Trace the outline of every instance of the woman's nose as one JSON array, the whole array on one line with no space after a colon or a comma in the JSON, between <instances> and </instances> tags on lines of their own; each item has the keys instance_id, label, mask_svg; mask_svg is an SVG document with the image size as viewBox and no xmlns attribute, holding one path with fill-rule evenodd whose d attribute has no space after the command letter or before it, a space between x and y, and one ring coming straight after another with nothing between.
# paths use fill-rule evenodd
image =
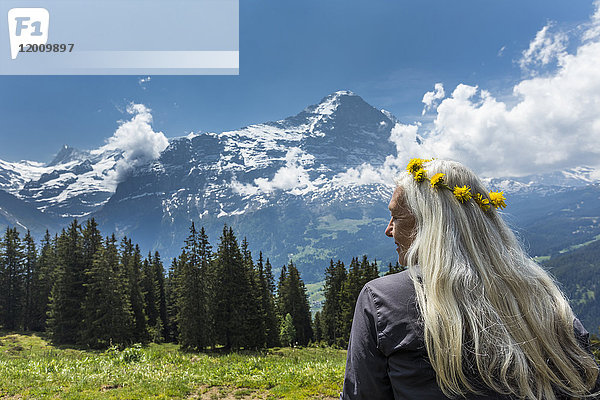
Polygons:
<instances>
[{"instance_id":1,"label":"woman's nose","mask_svg":"<svg viewBox=\"0 0 600 400\"><path fill-rule=\"evenodd\" d=\"M392 219L390 219L390 221L385 231L386 236L391 237L393 237L393 226Z\"/></svg>"}]
</instances>

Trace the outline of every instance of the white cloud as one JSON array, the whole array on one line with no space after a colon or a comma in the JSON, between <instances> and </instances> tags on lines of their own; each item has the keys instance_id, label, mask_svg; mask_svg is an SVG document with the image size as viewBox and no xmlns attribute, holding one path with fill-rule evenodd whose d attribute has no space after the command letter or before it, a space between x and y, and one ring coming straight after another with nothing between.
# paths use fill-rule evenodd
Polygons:
<instances>
[{"instance_id":1,"label":"white cloud","mask_svg":"<svg viewBox=\"0 0 600 400\"><path fill-rule=\"evenodd\" d=\"M404 169L408 159L412 157L426 157L425 149L417 143L419 124L411 125L405 125L398 123L392 128L389 140L395 144L397 156L388 156L381 167L376 168L366 163L361 165L356 168L351 168L344 172L336 175L333 179L334 184L345 186L354 185L376 184L377 183L390 185L394 185L394 179L400 170Z\"/></svg>"},{"instance_id":2,"label":"white cloud","mask_svg":"<svg viewBox=\"0 0 600 400\"><path fill-rule=\"evenodd\" d=\"M108 139L106 144L94 152L99 153L112 150L119 150L123 151L123 158L117 162L115 174L115 180L121 181L123 176L132 168L136 166L158 158L160 154L168 145L168 140L162 132L155 132L152 128L152 119L151 110L142 104L130 104L127 108L127 113L133 116L130 120L122 122L113 135Z\"/></svg>"},{"instance_id":3,"label":"white cloud","mask_svg":"<svg viewBox=\"0 0 600 400\"><path fill-rule=\"evenodd\" d=\"M506 46L503 46L498 50L497 55L498 57L502 57L504 53L505 49L506 51Z\"/></svg>"},{"instance_id":4,"label":"white cloud","mask_svg":"<svg viewBox=\"0 0 600 400\"><path fill-rule=\"evenodd\" d=\"M288 191L293 194L302 194L312 190L314 186L310 179L309 175L303 164L312 162L312 158L305 154L298 147L294 147L288 150L285 158L286 164L277 171L272 179L260 178L255 179L253 184L243 184L235 180L232 183L233 190L244 195L252 195L260 192L265 193L269 193L278 190Z\"/></svg>"},{"instance_id":5,"label":"white cloud","mask_svg":"<svg viewBox=\"0 0 600 400\"><path fill-rule=\"evenodd\" d=\"M464 163L483 176L520 176L577 167L585 165L600 169L600 42L600 0L595 0L596 11L589 22L568 34L563 32L551 32L552 24L548 24L538 32L522 55L520 66L530 74L512 87L512 95L500 97L478 86L458 84L447 98L443 83L436 83L433 90L423 95L424 113L431 110L435 117L431 124L395 124L389 139L396 146L396 155L388 156L381 167L364 164L336 175L332 181L338 185L393 184L395 177L412 157L453 159ZM320 185L318 181L311 182L308 173L298 160L302 151L295 149L286 156L286 165L277 171L273 179L256 178L253 184L233 183L234 189L243 194L267 193L279 189L301 194ZM576 41L577 45L572 53L567 51L568 40Z\"/></svg>"},{"instance_id":6,"label":"white cloud","mask_svg":"<svg viewBox=\"0 0 600 400\"><path fill-rule=\"evenodd\" d=\"M432 124L397 124L389 139L396 144L397 156L387 158L383 166L378 168L366 164L337 175L336 181L345 184L390 183L412 157L451 159L461 161L483 176L521 176L583 166L600 168L600 59L600 0L596 0L595 12L590 21L568 35L562 32L549 33L550 25L541 29L523 54L522 67L527 68L546 68L544 74L539 76L531 69L531 75L513 86L512 95L500 99L488 91L472 85L460 84L446 98L441 84L423 97L424 111L433 109L438 99ZM578 44L573 52L567 52L566 45L569 39ZM557 61L550 72L553 60Z\"/></svg>"},{"instance_id":7,"label":"white cloud","mask_svg":"<svg viewBox=\"0 0 600 400\"><path fill-rule=\"evenodd\" d=\"M439 100L443 99L445 97L445 93L444 88L442 83L436 83L434 86L434 91L430 91L425 93L423 97L422 101L425 105L423 109L422 114L423 115L437 104Z\"/></svg>"},{"instance_id":8,"label":"white cloud","mask_svg":"<svg viewBox=\"0 0 600 400\"><path fill-rule=\"evenodd\" d=\"M581 44L574 54L564 54L557 69L549 76L525 79L514 86L511 100L516 104L512 107L487 92L476 87L460 84L449 97L438 106L433 130L429 132L422 145L434 156L461 160L482 173L490 175L523 175L584 165L597 166L600 155L600 70L597 66L600 61L600 41L596 40Z\"/></svg>"},{"instance_id":9,"label":"white cloud","mask_svg":"<svg viewBox=\"0 0 600 400\"><path fill-rule=\"evenodd\" d=\"M568 38L567 34L563 32L556 32L554 33L550 31L554 24L550 22L539 31L531 42L528 49L522 52L522 57L519 63L522 70L533 75L537 72L535 68L546 66L556 59L560 65L567 54L566 49Z\"/></svg>"},{"instance_id":10,"label":"white cloud","mask_svg":"<svg viewBox=\"0 0 600 400\"><path fill-rule=\"evenodd\" d=\"M597 39L600 35L600 0L594 0L595 11L590 20L590 23L585 27L585 31L583 35L582 34L582 39L585 41Z\"/></svg>"},{"instance_id":11,"label":"white cloud","mask_svg":"<svg viewBox=\"0 0 600 400\"><path fill-rule=\"evenodd\" d=\"M417 141L418 135L418 129L420 128L420 124L408 125L398 124L397 124L392 128L389 140L395 144L397 152L397 154L411 154L422 150Z\"/></svg>"},{"instance_id":12,"label":"white cloud","mask_svg":"<svg viewBox=\"0 0 600 400\"><path fill-rule=\"evenodd\" d=\"M144 91L146 88L146 84L151 81L151 77L150 76L146 76L148 77L145 77L138 79L138 84Z\"/></svg>"}]
</instances>

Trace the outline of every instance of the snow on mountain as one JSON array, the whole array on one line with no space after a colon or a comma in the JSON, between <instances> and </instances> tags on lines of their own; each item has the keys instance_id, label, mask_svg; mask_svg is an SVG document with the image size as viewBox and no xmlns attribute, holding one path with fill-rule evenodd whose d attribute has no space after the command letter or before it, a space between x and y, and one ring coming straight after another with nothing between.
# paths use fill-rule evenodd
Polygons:
<instances>
[{"instance_id":1,"label":"snow on mountain","mask_svg":"<svg viewBox=\"0 0 600 400\"><path fill-rule=\"evenodd\" d=\"M325 192L332 189L331 177L363 163L380 164L394 148L388 140L396 119L391 114L377 110L351 91L339 91L325 97L320 103L307 107L297 115L282 120L252 125L233 131L195 134L173 140L157 162L148 167L144 166L153 160L122 162L137 147L131 144L126 152L108 144L96 150L84 151L64 145L48 165L31 162L9 163L0 160L0 188L30 203L45 213L61 217L84 217L102 207L115 192L118 183L127 178L127 174L160 174L162 170L169 174L187 167L187 175L182 181L193 181L205 191L221 199L224 193L247 200L251 198L259 205L266 202L265 196L277 189L293 194L307 194L320 189ZM148 109L139 105L137 109L132 109L133 119L121 126L108 143L128 143L129 131L138 132L141 125L149 138L156 134L150 129L151 116ZM221 216L241 213L239 206L231 211L224 200L216 208ZM125 169L125 176L121 176L124 167L134 163L135 168Z\"/></svg>"},{"instance_id":2,"label":"snow on mountain","mask_svg":"<svg viewBox=\"0 0 600 400\"><path fill-rule=\"evenodd\" d=\"M85 217L102 207L114 193L119 182L125 180L132 170L157 158L168 145L168 141L162 132L155 132L152 127L152 119L151 110L144 105L132 103L125 109L132 119L120 122L118 127L111 137L106 140L104 145L94 150L84 151L64 145L49 164L43 165L29 162L0 164L0 187L24 201L35 206L38 210L59 219L64 218Z\"/></svg>"},{"instance_id":3,"label":"snow on mountain","mask_svg":"<svg viewBox=\"0 0 600 400\"><path fill-rule=\"evenodd\" d=\"M0 161L0 187L18 198L6 198L21 217L0 206L6 222L24 224L29 204L46 215L64 218L94 216L104 231L132 237L144 248L158 250L167 258L177 256L191 220L205 227L212 243L216 243L224 224L231 225L240 236L248 236L252 252L264 251L276 266L294 259L309 280L318 279L330 257L345 260L365 253L384 262L393 261L394 253L382 237L388 217L387 204L393 190L393 182L386 183L381 179L342 179L366 165L378 169L397 151L396 143L389 141L400 123L390 112L374 108L352 92L338 91L307 107L296 115L280 120L250 125L233 131L196 133L166 141L163 134L152 130L150 110L140 105L131 109L133 118L122 125L104 147L87 152L64 145L48 165L30 162L10 163ZM529 198L559 194L562 210L582 193L565 193L566 188L584 187L600 181L600 172L586 166L554 173L516 178L494 178L485 180L491 188L503 190L509 195L510 212L531 215L526 222L532 224L548 219L546 214L554 211L554 201L535 202L535 208ZM593 197L596 190L593 186L585 196L587 214L578 209L579 220L565 220L565 229L587 229L580 239L585 240L597 231L584 225L595 213ZM402 139L416 141L416 137L406 134Z\"/></svg>"},{"instance_id":4,"label":"snow on mountain","mask_svg":"<svg viewBox=\"0 0 600 400\"><path fill-rule=\"evenodd\" d=\"M0 189L1 189L14 195L29 181L36 180L43 174L48 172L52 169L47 167L42 163L30 161L8 162L0 160Z\"/></svg>"},{"instance_id":5,"label":"snow on mountain","mask_svg":"<svg viewBox=\"0 0 600 400\"><path fill-rule=\"evenodd\" d=\"M68 218L85 216L96 210L104 204L114 192L118 183L116 176L115 166L122 157L122 151L118 150L90 151L81 151L65 145L59 151L49 164L27 161L12 163L0 160L0 188L13 195L35 206L38 210L57 217L64 217Z\"/></svg>"},{"instance_id":6,"label":"snow on mountain","mask_svg":"<svg viewBox=\"0 0 600 400\"><path fill-rule=\"evenodd\" d=\"M72 157L59 158L61 151L56 158L47 168L47 172L43 173L39 178L28 182L18 191L17 196L34 204L39 210L50 214L68 218L85 216L96 210L104 204L114 192L118 183L115 178L115 166L122 155L120 151L116 150L97 153L90 152L72 151Z\"/></svg>"},{"instance_id":7,"label":"snow on mountain","mask_svg":"<svg viewBox=\"0 0 600 400\"><path fill-rule=\"evenodd\" d=\"M64 164L68 163L72 161L82 161L86 158L88 154L87 152L76 149L65 144L59 151L52 160L47 166L52 167L60 164Z\"/></svg>"},{"instance_id":8,"label":"snow on mountain","mask_svg":"<svg viewBox=\"0 0 600 400\"><path fill-rule=\"evenodd\" d=\"M148 240L147 246L160 249L170 256L180 247L182 238L192 220L205 227L212 237L217 236L224 223L231 225L241 234L253 234L257 239L255 246L265 245L262 249L278 257L271 259L278 263L292 257L300 263L331 253L334 249L316 248L311 243L318 243L323 235L327 241L365 229L374 231L368 237L374 237L387 212L386 204L392 189L383 185L359 186L339 185L333 178L351 167L368 163L379 166L396 148L389 140L394 123L390 117L366 103L362 98L348 91L340 91L327 96L319 103L306 108L296 115L281 120L251 125L234 131L194 134L172 140L156 161L135 169L127 179L119 184L115 193L95 216L105 229ZM344 221L354 227L349 232L340 221ZM366 243L357 247L366 249L372 245Z\"/></svg>"},{"instance_id":9,"label":"snow on mountain","mask_svg":"<svg viewBox=\"0 0 600 400\"><path fill-rule=\"evenodd\" d=\"M485 180L488 185L496 190L502 190L508 193L516 193L521 194L535 191L543 193L560 191L564 188L582 187L596 183L600 183L600 170L590 167L582 166L575 168L543 174L537 174L520 177L490 178Z\"/></svg>"},{"instance_id":10,"label":"snow on mountain","mask_svg":"<svg viewBox=\"0 0 600 400\"><path fill-rule=\"evenodd\" d=\"M281 120L252 125L236 130L219 133L201 133L173 139L157 160L135 169L127 179L119 184L114 195L95 215L103 229L134 237L144 246L158 250L167 257L174 257L180 249L191 221L205 228L212 242L216 243L224 224L232 226L239 237L248 236L252 251L256 254L260 250L269 255L276 266L294 259L309 280L318 278L330 257L347 259L364 253L386 262L394 260L382 236L388 217L387 204L393 190L393 183L359 184L357 180L339 179L350 169L369 164L378 169L396 150L396 144L389 141L398 120L387 112L376 109L351 92L341 91L327 96L317 104L309 106L296 115ZM488 179L490 186L513 192L538 191L541 186L550 193L561 191L561 185L594 180L595 172L590 169L580 168L558 173L554 176ZM511 211L531 212L526 201L520 207L512 196ZM583 225L584 219L572 223L573 230ZM547 210L552 210L552 202L547 202Z\"/></svg>"}]
</instances>

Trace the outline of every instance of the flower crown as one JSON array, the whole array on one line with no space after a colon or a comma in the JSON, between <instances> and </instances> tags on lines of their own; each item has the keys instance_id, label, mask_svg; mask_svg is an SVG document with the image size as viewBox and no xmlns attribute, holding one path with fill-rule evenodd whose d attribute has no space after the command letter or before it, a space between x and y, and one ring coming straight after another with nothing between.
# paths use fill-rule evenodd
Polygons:
<instances>
[{"instance_id":1,"label":"flower crown","mask_svg":"<svg viewBox=\"0 0 600 400\"><path fill-rule=\"evenodd\" d=\"M471 189L469 185L449 187L444 181L445 173L437 173L430 178L427 177L426 170L422 168L425 162L431 161L431 159L426 159L412 158L406 167L407 171L412 174L416 182L422 182L429 179L430 183L433 188L444 188L452 191L456 199L463 204L471 199L475 201L483 211L488 211L491 206L502 209L506 207L505 198L503 192L489 192L488 198L480 193L471 193Z\"/></svg>"}]
</instances>

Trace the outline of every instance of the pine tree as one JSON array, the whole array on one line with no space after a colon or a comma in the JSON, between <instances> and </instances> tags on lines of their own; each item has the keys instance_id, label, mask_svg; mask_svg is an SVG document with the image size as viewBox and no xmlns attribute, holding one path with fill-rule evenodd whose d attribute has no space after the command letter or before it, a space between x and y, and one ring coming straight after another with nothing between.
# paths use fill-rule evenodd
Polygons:
<instances>
[{"instance_id":1,"label":"pine tree","mask_svg":"<svg viewBox=\"0 0 600 400\"><path fill-rule=\"evenodd\" d=\"M282 267L282 273L279 284L278 302L280 306L281 315L285 315L289 313L292 317L294 326L296 331L296 339L300 345L307 345L312 338L312 322L308 300L308 296L306 288L295 265L291 260L286 269Z\"/></svg>"},{"instance_id":2,"label":"pine tree","mask_svg":"<svg viewBox=\"0 0 600 400\"><path fill-rule=\"evenodd\" d=\"M347 276L346 270L343 262L339 260L334 264L333 260L330 260L330 264L325 273L325 278L324 295L325 299L323 309L321 314L322 326L322 333L323 339L330 345L336 344L341 337L341 324L342 320L341 313L341 291Z\"/></svg>"},{"instance_id":3,"label":"pine tree","mask_svg":"<svg viewBox=\"0 0 600 400\"><path fill-rule=\"evenodd\" d=\"M406 268L405 266L401 266L397 260L395 264L396 265L392 265L391 261L388 265L388 272L385 273L385 277L386 276L400 272L405 270Z\"/></svg>"},{"instance_id":4,"label":"pine tree","mask_svg":"<svg viewBox=\"0 0 600 400\"><path fill-rule=\"evenodd\" d=\"M30 327L32 330L41 331L45 330L50 294L54 280L54 271L56 263L56 255L55 242L53 242L50 234L47 230L41 244L41 248L39 256L36 263L36 272L32 284L32 306Z\"/></svg>"},{"instance_id":5,"label":"pine tree","mask_svg":"<svg viewBox=\"0 0 600 400\"><path fill-rule=\"evenodd\" d=\"M288 295L288 280L287 265L284 264L281 269L277 285L277 290L276 305L277 313L280 318L280 322L282 322L286 315L285 308L285 300Z\"/></svg>"},{"instance_id":6,"label":"pine tree","mask_svg":"<svg viewBox=\"0 0 600 400\"><path fill-rule=\"evenodd\" d=\"M317 311L314 316L313 323L314 340L316 344L317 343L321 342L323 339L322 333L322 329L321 312Z\"/></svg>"},{"instance_id":7,"label":"pine tree","mask_svg":"<svg viewBox=\"0 0 600 400\"><path fill-rule=\"evenodd\" d=\"M151 263L154 274L154 282L158 289L158 295L157 299L159 316L159 322L161 329L161 338L167 339L167 328L168 323L167 312L167 306L165 288L165 274L163 265L158 251L155 251L154 256Z\"/></svg>"},{"instance_id":8,"label":"pine tree","mask_svg":"<svg viewBox=\"0 0 600 400\"><path fill-rule=\"evenodd\" d=\"M56 343L77 343L80 337L83 319L81 306L85 298L84 275L84 269L82 251L82 241L77 220L74 220L67 229L63 230L57 241L57 265L54 284L52 289L49 310L48 327L52 340Z\"/></svg>"},{"instance_id":9,"label":"pine tree","mask_svg":"<svg viewBox=\"0 0 600 400\"><path fill-rule=\"evenodd\" d=\"M266 347L274 347L279 345L278 319L275 305L274 288L274 284L271 265L268 258L263 268L263 255L260 251L257 267L260 290L260 297L263 324L264 328L264 343Z\"/></svg>"},{"instance_id":10,"label":"pine tree","mask_svg":"<svg viewBox=\"0 0 600 400\"><path fill-rule=\"evenodd\" d=\"M295 342L296 342L297 336L296 328L295 328L292 316L288 312L283 319L281 328L280 333L280 339L282 343L292 348Z\"/></svg>"},{"instance_id":11,"label":"pine tree","mask_svg":"<svg viewBox=\"0 0 600 400\"><path fill-rule=\"evenodd\" d=\"M177 293L180 271L181 270L180 265L181 263L179 258L174 258L169 269L168 275L165 281L165 296L167 320L165 340L176 342L179 334L177 327L177 316L178 312L177 303Z\"/></svg>"},{"instance_id":12,"label":"pine tree","mask_svg":"<svg viewBox=\"0 0 600 400\"><path fill-rule=\"evenodd\" d=\"M378 267L376 261L370 263L368 260L366 255L364 255L360 264L360 273L361 277L360 282L361 289L368 282L379 277Z\"/></svg>"},{"instance_id":13,"label":"pine tree","mask_svg":"<svg viewBox=\"0 0 600 400\"><path fill-rule=\"evenodd\" d=\"M346 280L345 280L340 293L341 317L340 325L341 333L341 340L338 340L337 344L342 347L347 346L351 329L356 301L363 286L362 282L363 276L360 265L357 258L353 258L350 265Z\"/></svg>"},{"instance_id":14,"label":"pine tree","mask_svg":"<svg viewBox=\"0 0 600 400\"><path fill-rule=\"evenodd\" d=\"M24 300L23 323L23 328L26 330L34 329L35 323L34 319L35 297L36 282L38 278L37 253L34 241L29 230L28 230L24 240Z\"/></svg>"},{"instance_id":15,"label":"pine tree","mask_svg":"<svg viewBox=\"0 0 600 400\"><path fill-rule=\"evenodd\" d=\"M209 321L207 295L204 277L210 262L210 247L203 228L198 234L192 221L189 235L185 242L185 246L180 257L180 277L177 289L177 319L179 335L179 342L182 347L192 349L202 349L209 345L211 329Z\"/></svg>"},{"instance_id":16,"label":"pine tree","mask_svg":"<svg viewBox=\"0 0 600 400\"><path fill-rule=\"evenodd\" d=\"M244 347L256 349L264 347L266 342L264 321L259 278L255 269L251 254L248 248L248 243L246 238L243 239L241 248L242 252L244 274L246 275L247 286L241 294L244 298L244 327L242 327L245 334L243 339Z\"/></svg>"},{"instance_id":17,"label":"pine tree","mask_svg":"<svg viewBox=\"0 0 600 400\"><path fill-rule=\"evenodd\" d=\"M82 229L82 257L83 267L86 271L92 268L96 253L102 245L102 236L98 228L98 226L94 218L88 219Z\"/></svg>"},{"instance_id":18,"label":"pine tree","mask_svg":"<svg viewBox=\"0 0 600 400\"><path fill-rule=\"evenodd\" d=\"M22 245L17 229L8 227L5 233L4 237L0 244L0 324L6 329L12 330L19 329L22 325L22 315L25 295L24 284L25 277L24 264L24 257Z\"/></svg>"},{"instance_id":19,"label":"pine tree","mask_svg":"<svg viewBox=\"0 0 600 400\"><path fill-rule=\"evenodd\" d=\"M217 289L215 285L216 277L214 258L212 251L212 247L209 242L205 229L202 226L198 237L199 242L200 294L202 302L200 307L202 311L203 315L202 343L203 347L210 346L214 347L216 343L216 330L213 309L216 297L218 296Z\"/></svg>"},{"instance_id":20,"label":"pine tree","mask_svg":"<svg viewBox=\"0 0 600 400\"><path fill-rule=\"evenodd\" d=\"M123 269L127 274L129 299L133 316L132 339L136 342L145 342L148 338L148 333L142 293L140 287L141 263L141 253L138 245L133 245L132 240L125 237L121 243L121 264Z\"/></svg>"},{"instance_id":21,"label":"pine tree","mask_svg":"<svg viewBox=\"0 0 600 400\"><path fill-rule=\"evenodd\" d=\"M86 289L86 298L83 304L84 325L81 336L81 342L92 348L105 348L114 344L123 345L129 343L132 336L131 328L133 318L129 301L127 279L126 275L120 267L116 239L114 233L110 238L106 237L105 246L100 245L96 250L91 268L86 271L87 278Z\"/></svg>"},{"instance_id":22,"label":"pine tree","mask_svg":"<svg viewBox=\"0 0 600 400\"><path fill-rule=\"evenodd\" d=\"M219 243L215 261L216 283L219 293L215 300L214 307L214 318L216 326L216 330L219 334L218 342L224 345L226 350L239 348L244 346L244 332L240 331L240 326L246 326L246 318L245 311L247 305L243 303L247 296L242 294L249 289L249 284L243 262L243 258L236 239L232 229L225 226Z\"/></svg>"},{"instance_id":23,"label":"pine tree","mask_svg":"<svg viewBox=\"0 0 600 400\"><path fill-rule=\"evenodd\" d=\"M150 333L151 340L155 342L160 342L162 338L162 326L156 326L160 325L158 305L158 283L156 279L151 252L149 253L146 259L143 260L140 286L144 301L144 310L147 317L147 321Z\"/></svg>"}]
</instances>

